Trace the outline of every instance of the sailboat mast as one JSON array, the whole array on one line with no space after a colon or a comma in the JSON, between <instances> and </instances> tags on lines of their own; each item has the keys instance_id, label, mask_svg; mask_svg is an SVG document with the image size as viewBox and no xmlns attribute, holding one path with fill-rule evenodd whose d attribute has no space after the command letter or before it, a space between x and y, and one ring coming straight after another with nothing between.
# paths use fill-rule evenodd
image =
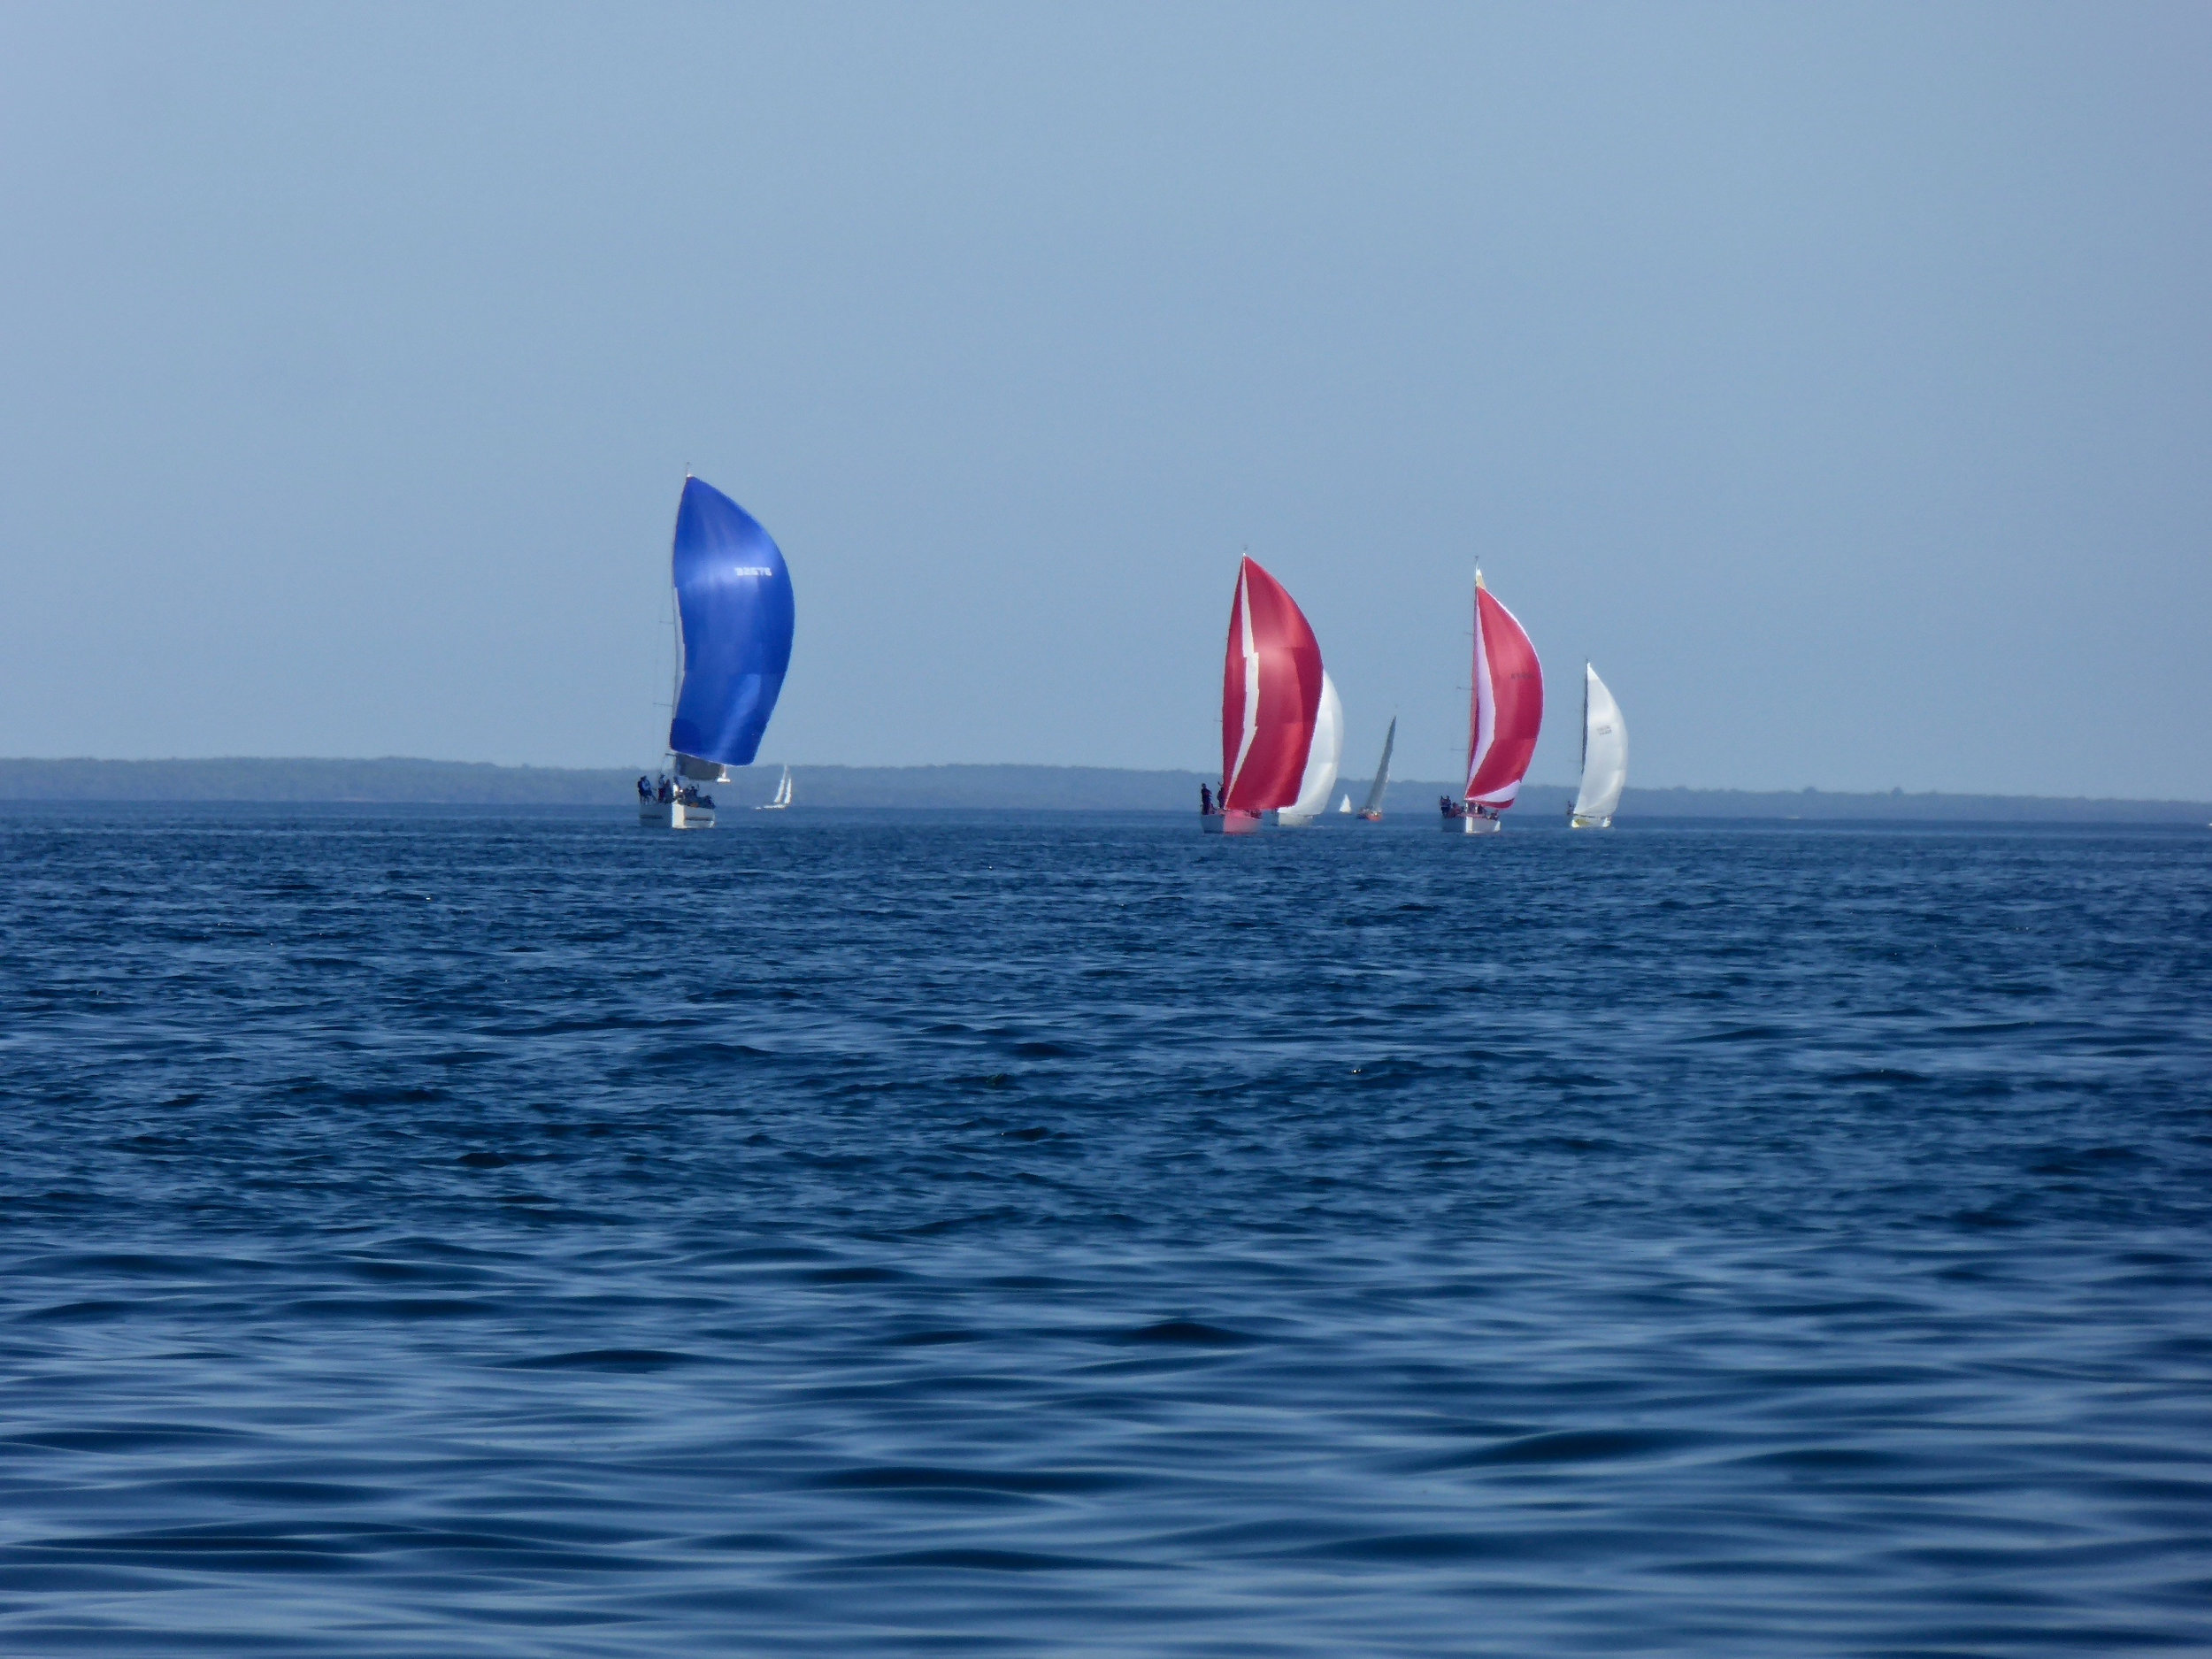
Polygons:
<instances>
[{"instance_id":1,"label":"sailboat mast","mask_svg":"<svg viewBox=\"0 0 2212 1659\"><path fill-rule=\"evenodd\" d=\"M671 646L672 683L670 707L670 719L672 724L680 698L683 673L680 609L680 596L672 585L671 603L672 642Z\"/></svg>"},{"instance_id":2,"label":"sailboat mast","mask_svg":"<svg viewBox=\"0 0 2212 1659\"><path fill-rule=\"evenodd\" d=\"M1483 681L1484 664L1480 595L1486 589L1481 568L1478 562L1473 580L1471 682L1469 711L1469 731L1464 771L1468 782L1471 784L1478 745L1480 740L1480 709L1485 688Z\"/></svg>"}]
</instances>

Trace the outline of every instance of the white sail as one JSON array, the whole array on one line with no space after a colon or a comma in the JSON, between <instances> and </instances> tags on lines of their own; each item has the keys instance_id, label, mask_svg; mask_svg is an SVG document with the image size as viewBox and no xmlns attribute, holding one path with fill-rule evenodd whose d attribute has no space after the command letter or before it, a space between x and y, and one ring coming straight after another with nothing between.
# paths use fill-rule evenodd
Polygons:
<instances>
[{"instance_id":1,"label":"white sail","mask_svg":"<svg viewBox=\"0 0 2212 1659\"><path fill-rule=\"evenodd\" d=\"M1386 741L1377 772L1365 801L1359 811L1363 818L1379 818L1389 779L1390 764L1394 746L1395 719L1394 715L1386 732Z\"/></svg>"},{"instance_id":2,"label":"white sail","mask_svg":"<svg viewBox=\"0 0 2212 1659\"><path fill-rule=\"evenodd\" d=\"M1353 810L1348 791L1341 796L1337 810L1340 815L1352 815Z\"/></svg>"},{"instance_id":3,"label":"white sail","mask_svg":"<svg viewBox=\"0 0 2212 1659\"><path fill-rule=\"evenodd\" d=\"M1325 671L1315 728L1297 801L1278 813L1278 823L1285 826L1310 824L1326 809L1327 796L1336 783L1341 757L1343 722L1341 704L1332 680Z\"/></svg>"},{"instance_id":4,"label":"white sail","mask_svg":"<svg viewBox=\"0 0 2212 1659\"><path fill-rule=\"evenodd\" d=\"M778 788L773 798L776 805L788 808L792 800L792 773L787 765L782 771Z\"/></svg>"},{"instance_id":5,"label":"white sail","mask_svg":"<svg viewBox=\"0 0 2212 1659\"><path fill-rule=\"evenodd\" d=\"M1571 819L1580 825L1607 825L1617 810L1625 782L1627 765L1627 741L1624 722L1616 701L1594 668L1586 664L1586 706L1584 722L1584 764L1579 789L1572 810Z\"/></svg>"}]
</instances>

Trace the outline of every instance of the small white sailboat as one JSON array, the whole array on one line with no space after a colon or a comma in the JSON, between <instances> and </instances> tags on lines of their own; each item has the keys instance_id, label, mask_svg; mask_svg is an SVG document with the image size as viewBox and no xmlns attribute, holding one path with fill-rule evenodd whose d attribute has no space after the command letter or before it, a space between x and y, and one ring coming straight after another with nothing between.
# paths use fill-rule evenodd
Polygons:
<instances>
[{"instance_id":1,"label":"small white sailboat","mask_svg":"<svg viewBox=\"0 0 2212 1659\"><path fill-rule=\"evenodd\" d=\"M1378 769L1366 798L1357 814L1360 819L1369 822L1379 822L1383 816L1382 806L1389 779L1391 761L1394 749L1396 719L1394 715L1389 726Z\"/></svg>"},{"instance_id":2,"label":"small white sailboat","mask_svg":"<svg viewBox=\"0 0 2212 1659\"><path fill-rule=\"evenodd\" d=\"M790 768L787 765L782 768L780 779L776 790L769 802L755 809L758 810L778 810L788 809L792 803L793 780Z\"/></svg>"},{"instance_id":3,"label":"small white sailboat","mask_svg":"<svg viewBox=\"0 0 2212 1659\"><path fill-rule=\"evenodd\" d=\"M1627 741L1624 722L1615 698L1591 665L1586 663L1586 692L1583 729L1583 768L1577 798L1568 812L1571 829L1609 829L1624 786L1627 765Z\"/></svg>"},{"instance_id":4,"label":"small white sailboat","mask_svg":"<svg viewBox=\"0 0 2212 1659\"><path fill-rule=\"evenodd\" d=\"M1340 764L1343 733L1343 715L1340 698L1332 680L1325 670L1316 722L1296 802L1278 810L1273 820L1279 828L1310 826L1326 809L1326 797L1335 786Z\"/></svg>"},{"instance_id":5,"label":"small white sailboat","mask_svg":"<svg viewBox=\"0 0 2212 1659\"><path fill-rule=\"evenodd\" d=\"M1337 810L1340 815L1349 816L1353 811L1348 791L1341 796Z\"/></svg>"}]
</instances>

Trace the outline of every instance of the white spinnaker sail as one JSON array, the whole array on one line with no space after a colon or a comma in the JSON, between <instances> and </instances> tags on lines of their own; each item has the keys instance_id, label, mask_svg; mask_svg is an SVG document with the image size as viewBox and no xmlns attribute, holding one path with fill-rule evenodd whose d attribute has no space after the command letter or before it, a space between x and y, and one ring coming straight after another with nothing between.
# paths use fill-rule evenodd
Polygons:
<instances>
[{"instance_id":1,"label":"white spinnaker sail","mask_svg":"<svg viewBox=\"0 0 2212 1659\"><path fill-rule=\"evenodd\" d=\"M1327 807L1327 796L1336 783L1341 757L1343 722L1341 704L1332 680L1325 671L1315 729L1302 775L1299 798L1293 805L1279 810L1279 822L1309 823L1319 816Z\"/></svg>"},{"instance_id":2,"label":"white spinnaker sail","mask_svg":"<svg viewBox=\"0 0 2212 1659\"><path fill-rule=\"evenodd\" d=\"M1605 819L1615 814L1624 785L1627 767L1627 741L1624 723L1616 701L1594 668L1586 664L1586 708L1584 726L1584 767L1572 815L1578 818Z\"/></svg>"},{"instance_id":3,"label":"white spinnaker sail","mask_svg":"<svg viewBox=\"0 0 2212 1659\"><path fill-rule=\"evenodd\" d=\"M1364 814L1375 814L1380 811L1389 779L1390 764L1394 745L1395 719L1394 715L1386 732L1386 741L1379 764L1369 793L1361 810Z\"/></svg>"}]
</instances>

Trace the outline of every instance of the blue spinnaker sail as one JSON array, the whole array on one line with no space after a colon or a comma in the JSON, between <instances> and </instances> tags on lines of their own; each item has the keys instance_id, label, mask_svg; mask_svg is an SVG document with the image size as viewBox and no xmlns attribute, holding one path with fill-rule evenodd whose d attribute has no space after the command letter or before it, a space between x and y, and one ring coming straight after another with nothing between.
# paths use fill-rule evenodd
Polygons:
<instances>
[{"instance_id":1,"label":"blue spinnaker sail","mask_svg":"<svg viewBox=\"0 0 2212 1659\"><path fill-rule=\"evenodd\" d=\"M766 531L737 503L696 478L686 479L675 532L672 565L681 629L683 671L669 733L669 748L676 753L730 766L752 763L787 673L794 631L793 588L782 554Z\"/></svg>"}]
</instances>

